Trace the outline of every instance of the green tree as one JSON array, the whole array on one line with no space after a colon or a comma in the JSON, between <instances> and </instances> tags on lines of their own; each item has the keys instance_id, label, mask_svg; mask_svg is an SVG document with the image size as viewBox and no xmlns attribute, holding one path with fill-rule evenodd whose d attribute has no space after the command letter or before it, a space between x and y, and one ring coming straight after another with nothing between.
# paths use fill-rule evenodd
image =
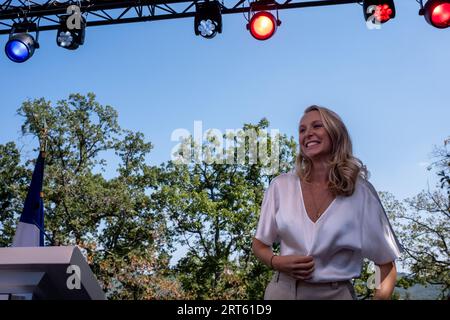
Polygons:
<instances>
[{"instance_id":1,"label":"green tree","mask_svg":"<svg viewBox=\"0 0 450 320\"><path fill-rule=\"evenodd\" d=\"M186 139L180 147L178 154L193 156L193 161L171 161L163 167L158 188L151 196L159 211L167 215L172 227L174 237L187 249L187 254L177 263L176 270L184 289L198 299L234 299L261 298L271 272L256 260L251 250L251 243L259 216L259 212L265 189L273 177L291 168L295 158L296 144L293 139L279 134L274 138L263 139L270 122L263 118L257 125L246 124L237 135L223 135L222 139L236 142L233 147L223 149L220 136L209 137L203 146L198 146L190 139ZM266 162L260 157L254 156L267 147L267 156L273 160ZM195 155L197 150L202 150L204 157L200 158Z\"/></svg>"},{"instance_id":2,"label":"green tree","mask_svg":"<svg viewBox=\"0 0 450 320\"><path fill-rule=\"evenodd\" d=\"M4 145L0 145L0 232L0 247L4 247L9 245L12 243L15 230L16 219L22 211L24 195L31 177L31 171L27 171L25 167L20 164L20 153L13 142L10 142Z\"/></svg>"},{"instance_id":3,"label":"green tree","mask_svg":"<svg viewBox=\"0 0 450 320\"><path fill-rule=\"evenodd\" d=\"M403 259L403 263L411 273L404 281L407 286L415 283L440 285L441 291L441 298L448 298L450 287L450 259L449 255L450 237L450 153L446 147L450 144L450 139L447 139L444 146L435 150L433 155L437 160L430 165L429 170L435 169L440 181L434 190L423 191L414 197L406 200L401 206L394 199L390 198L390 203L396 203L395 208L394 223L406 252Z\"/></svg>"},{"instance_id":4,"label":"green tree","mask_svg":"<svg viewBox=\"0 0 450 320\"><path fill-rule=\"evenodd\" d=\"M142 133L122 130L119 125L117 112L110 106L103 106L96 101L93 93L87 95L71 94L68 99L59 101L54 106L43 98L24 102L17 112L25 119L22 129L22 134L40 138L40 145L46 145L47 153L44 192L46 231L57 244L81 246L91 266L110 298L131 299L167 299L185 297L176 280L169 273L169 262L171 249L170 238L163 216L152 208L149 194L156 181L158 169L144 163L153 146L145 141ZM4 245L10 240L14 229L10 219L17 219L19 210L15 210L2 220ZM119 161L116 177L107 179L105 175L107 165L104 154L117 154ZM9 159L11 166L18 163L18 156L11 147ZM21 179L11 177L13 188L20 188ZM46 125L46 144L43 140L42 130L44 121ZM11 197L19 199L11 190ZM15 168L20 171L20 165Z\"/></svg>"}]
</instances>

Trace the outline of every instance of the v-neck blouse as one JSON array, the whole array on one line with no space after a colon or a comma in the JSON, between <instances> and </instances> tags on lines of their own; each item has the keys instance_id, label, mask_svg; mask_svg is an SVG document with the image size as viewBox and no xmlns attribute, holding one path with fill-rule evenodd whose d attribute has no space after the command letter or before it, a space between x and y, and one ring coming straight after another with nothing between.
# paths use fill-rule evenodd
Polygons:
<instances>
[{"instance_id":1,"label":"v-neck blouse","mask_svg":"<svg viewBox=\"0 0 450 320\"><path fill-rule=\"evenodd\" d=\"M265 193L261 208L261 212L255 238L270 246L276 243L280 243L281 255L294 255L313 256L315 263L315 270L311 282L325 282L349 280L360 276L363 258L368 259L379 265L393 261L400 256L402 249L395 235L376 191L370 183L362 178L358 178L353 195L349 196L337 196L315 223L310 219L305 208L300 180L296 173L291 171L274 178Z\"/></svg>"}]
</instances>

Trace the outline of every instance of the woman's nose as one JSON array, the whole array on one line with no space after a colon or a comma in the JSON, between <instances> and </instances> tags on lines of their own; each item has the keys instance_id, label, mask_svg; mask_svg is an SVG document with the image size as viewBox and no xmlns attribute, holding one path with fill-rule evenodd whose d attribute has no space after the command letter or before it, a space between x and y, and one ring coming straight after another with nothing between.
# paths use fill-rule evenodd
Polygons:
<instances>
[{"instance_id":1,"label":"woman's nose","mask_svg":"<svg viewBox=\"0 0 450 320\"><path fill-rule=\"evenodd\" d=\"M306 137L310 137L311 136L313 132L311 128L307 128L305 131L305 135Z\"/></svg>"}]
</instances>

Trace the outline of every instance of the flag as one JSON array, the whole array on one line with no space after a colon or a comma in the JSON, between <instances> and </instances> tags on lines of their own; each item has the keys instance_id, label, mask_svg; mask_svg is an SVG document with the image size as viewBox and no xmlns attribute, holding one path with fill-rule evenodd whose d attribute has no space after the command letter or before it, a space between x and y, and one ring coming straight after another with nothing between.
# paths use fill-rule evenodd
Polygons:
<instances>
[{"instance_id":1,"label":"flag","mask_svg":"<svg viewBox=\"0 0 450 320\"><path fill-rule=\"evenodd\" d=\"M25 202L21 217L16 230L16 233L13 240L13 247L31 247L44 246L44 212L42 188L43 184L44 168L45 156L43 152L40 153L36 163L31 182Z\"/></svg>"}]
</instances>

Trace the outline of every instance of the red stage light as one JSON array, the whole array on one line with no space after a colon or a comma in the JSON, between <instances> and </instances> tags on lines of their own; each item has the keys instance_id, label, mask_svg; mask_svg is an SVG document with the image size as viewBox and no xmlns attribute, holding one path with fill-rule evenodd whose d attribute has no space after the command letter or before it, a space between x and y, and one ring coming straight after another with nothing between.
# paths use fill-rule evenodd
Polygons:
<instances>
[{"instance_id":1,"label":"red stage light","mask_svg":"<svg viewBox=\"0 0 450 320\"><path fill-rule=\"evenodd\" d=\"M374 23L384 23L394 18L396 14L395 5L393 0L363 0L363 8L365 20L366 22L370 21Z\"/></svg>"},{"instance_id":2,"label":"red stage light","mask_svg":"<svg viewBox=\"0 0 450 320\"><path fill-rule=\"evenodd\" d=\"M450 0L430 0L425 4L424 9L424 13L426 21L433 26L437 28L442 28L440 29L446 28L450 26Z\"/></svg>"}]
</instances>

